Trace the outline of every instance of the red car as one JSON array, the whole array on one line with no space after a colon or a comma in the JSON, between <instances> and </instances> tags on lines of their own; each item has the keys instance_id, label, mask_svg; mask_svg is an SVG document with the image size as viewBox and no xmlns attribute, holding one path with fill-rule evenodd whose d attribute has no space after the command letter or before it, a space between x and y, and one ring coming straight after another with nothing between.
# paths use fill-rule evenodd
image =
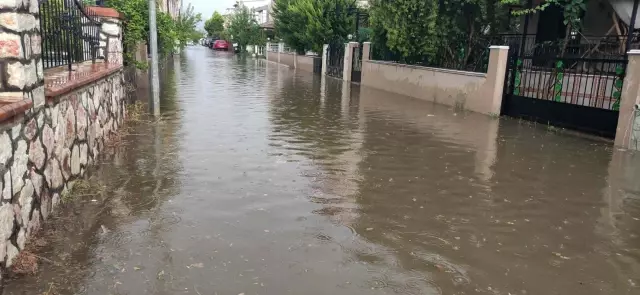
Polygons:
<instances>
[{"instance_id":1,"label":"red car","mask_svg":"<svg viewBox=\"0 0 640 295\"><path fill-rule=\"evenodd\" d=\"M223 40L217 40L213 43L212 48L212 49L217 50L221 50L228 51L229 49L229 44L227 41Z\"/></svg>"}]
</instances>

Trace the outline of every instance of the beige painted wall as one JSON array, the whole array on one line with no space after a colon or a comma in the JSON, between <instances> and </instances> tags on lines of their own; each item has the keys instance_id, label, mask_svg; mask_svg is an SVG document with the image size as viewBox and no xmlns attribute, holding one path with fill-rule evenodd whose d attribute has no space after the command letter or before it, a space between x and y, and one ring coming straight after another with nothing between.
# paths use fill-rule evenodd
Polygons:
<instances>
[{"instance_id":1,"label":"beige painted wall","mask_svg":"<svg viewBox=\"0 0 640 295\"><path fill-rule=\"evenodd\" d=\"M362 85L438 103L456 107L462 109L488 114L500 114L506 59L507 48L501 55L497 50L491 52L496 62L490 64L488 74L415 66L378 61L363 61ZM503 61L496 65L499 53Z\"/></svg>"},{"instance_id":2,"label":"beige painted wall","mask_svg":"<svg viewBox=\"0 0 640 295\"><path fill-rule=\"evenodd\" d=\"M280 63L288 66L292 68L296 67L295 66L294 60L295 58L295 54L293 53L286 53L282 52L284 53L280 53Z\"/></svg>"},{"instance_id":3,"label":"beige painted wall","mask_svg":"<svg viewBox=\"0 0 640 295\"><path fill-rule=\"evenodd\" d=\"M297 56L297 63L298 69L304 70L305 71L312 72L314 71L313 67L314 61L314 57L308 56L299 56L301 55Z\"/></svg>"},{"instance_id":4,"label":"beige painted wall","mask_svg":"<svg viewBox=\"0 0 640 295\"><path fill-rule=\"evenodd\" d=\"M632 50L628 52L629 60L628 64L620 101L619 117L615 141L615 146L625 148L636 150L640 150L640 64L640 50Z\"/></svg>"},{"instance_id":5,"label":"beige painted wall","mask_svg":"<svg viewBox=\"0 0 640 295\"><path fill-rule=\"evenodd\" d=\"M269 51L266 53L267 59L268 61L277 62L278 62L278 52Z\"/></svg>"}]
</instances>

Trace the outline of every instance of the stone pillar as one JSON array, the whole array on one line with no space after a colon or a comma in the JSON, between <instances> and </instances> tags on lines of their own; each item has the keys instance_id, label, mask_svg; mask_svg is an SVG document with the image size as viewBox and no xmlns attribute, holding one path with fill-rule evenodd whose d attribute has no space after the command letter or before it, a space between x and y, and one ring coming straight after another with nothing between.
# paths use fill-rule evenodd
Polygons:
<instances>
[{"instance_id":1,"label":"stone pillar","mask_svg":"<svg viewBox=\"0 0 640 295\"><path fill-rule=\"evenodd\" d=\"M364 42L363 45L362 62L370 60L371 48L371 42Z\"/></svg>"},{"instance_id":2,"label":"stone pillar","mask_svg":"<svg viewBox=\"0 0 640 295\"><path fill-rule=\"evenodd\" d=\"M104 59L107 63L121 65L123 64L123 43L122 26L121 22L122 16L118 11L112 8L92 6L89 6L85 8L90 14L95 16L96 20L101 23L99 30L99 46L97 50L97 58ZM146 59L142 60L136 59L136 60L146 62Z\"/></svg>"},{"instance_id":3,"label":"stone pillar","mask_svg":"<svg viewBox=\"0 0 640 295\"><path fill-rule=\"evenodd\" d=\"M322 55L322 66L321 75L326 75L327 71L327 66L328 60L327 55L328 57L328 49L329 45L328 44L324 44L323 46Z\"/></svg>"},{"instance_id":4,"label":"stone pillar","mask_svg":"<svg viewBox=\"0 0 640 295\"><path fill-rule=\"evenodd\" d=\"M640 150L640 50L632 50L627 53L629 59L620 100L619 117L615 141L615 146L635 150Z\"/></svg>"},{"instance_id":5,"label":"stone pillar","mask_svg":"<svg viewBox=\"0 0 640 295\"><path fill-rule=\"evenodd\" d=\"M3 81L0 87L0 102L19 102L26 100L33 103L32 108L40 108L45 104L44 87L44 78L43 63L41 57L41 33L38 19L39 7L37 0L30 1L0 1L1 12L0 13L0 62L2 71L0 77Z\"/></svg>"},{"instance_id":6,"label":"stone pillar","mask_svg":"<svg viewBox=\"0 0 640 295\"><path fill-rule=\"evenodd\" d=\"M351 81L352 62L353 58L353 50L354 48L358 48L359 44L358 42L350 42L345 44L344 60L343 71L343 80L346 81Z\"/></svg>"},{"instance_id":7,"label":"stone pillar","mask_svg":"<svg viewBox=\"0 0 640 295\"><path fill-rule=\"evenodd\" d=\"M122 36L120 20L116 18L106 17L102 17L101 21L102 23L100 34L100 48L107 63L121 65L123 64L123 55Z\"/></svg>"},{"instance_id":8,"label":"stone pillar","mask_svg":"<svg viewBox=\"0 0 640 295\"><path fill-rule=\"evenodd\" d=\"M489 83L491 91L487 96L483 97L479 101L482 105L475 109L482 113L493 115L500 115L503 96L504 85L506 72L506 68L508 60L508 56L509 46L490 46L490 53L487 74L487 83Z\"/></svg>"}]
</instances>

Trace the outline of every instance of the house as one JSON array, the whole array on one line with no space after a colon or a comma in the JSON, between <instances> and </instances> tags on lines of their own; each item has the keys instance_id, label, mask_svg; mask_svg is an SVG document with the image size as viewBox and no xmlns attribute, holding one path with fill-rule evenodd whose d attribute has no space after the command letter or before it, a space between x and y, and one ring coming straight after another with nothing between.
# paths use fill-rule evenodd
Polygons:
<instances>
[{"instance_id":1,"label":"house","mask_svg":"<svg viewBox=\"0 0 640 295\"><path fill-rule=\"evenodd\" d=\"M158 7L160 11L170 14L172 18L176 19L180 14L180 12L182 8L182 0L160 0L158 1L159 5Z\"/></svg>"}]
</instances>

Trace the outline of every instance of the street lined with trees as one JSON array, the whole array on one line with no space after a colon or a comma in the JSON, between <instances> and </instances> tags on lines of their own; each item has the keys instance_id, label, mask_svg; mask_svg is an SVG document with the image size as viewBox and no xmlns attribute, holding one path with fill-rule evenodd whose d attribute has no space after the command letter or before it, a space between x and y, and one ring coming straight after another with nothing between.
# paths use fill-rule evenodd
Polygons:
<instances>
[{"instance_id":1,"label":"street lined with trees","mask_svg":"<svg viewBox=\"0 0 640 295\"><path fill-rule=\"evenodd\" d=\"M123 43L125 48L124 59L128 64L133 64L137 67L143 69L147 68L148 64L146 60L139 61L135 59L135 51L139 44L143 44L148 42L149 30L149 8L147 0L110 0L105 3L108 7L114 8L125 16L123 23L124 35ZM196 42L202 37L202 33L197 30L196 26L202 19L200 13L195 13L193 5L189 4L180 14L177 18L173 18L167 13L161 11L157 11L158 42L158 49L160 57L167 56L175 51L186 46L188 42Z\"/></svg>"}]
</instances>

